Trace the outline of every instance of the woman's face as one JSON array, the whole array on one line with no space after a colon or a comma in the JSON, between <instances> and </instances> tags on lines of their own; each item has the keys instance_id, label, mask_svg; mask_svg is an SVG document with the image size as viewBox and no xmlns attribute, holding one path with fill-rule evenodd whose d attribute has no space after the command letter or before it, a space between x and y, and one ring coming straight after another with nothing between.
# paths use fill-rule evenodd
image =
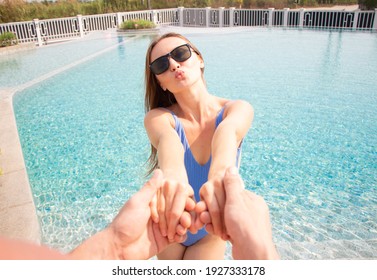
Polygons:
<instances>
[{"instance_id":1,"label":"woman's face","mask_svg":"<svg viewBox=\"0 0 377 280\"><path fill-rule=\"evenodd\" d=\"M182 62L178 62L174 60L171 56L168 57L169 63L168 69L164 72L156 76L157 79L162 89L165 90L167 89L174 94L187 89L194 85L196 83L200 81L202 82L202 73L201 68L204 68L204 63L200 56L191 49L191 57L186 60ZM169 37L163 39L155 45L151 52L150 57L151 62L155 61L156 59L169 53L177 47L182 45L187 44L187 41L177 37Z\"/></svg>"}]
</instances>

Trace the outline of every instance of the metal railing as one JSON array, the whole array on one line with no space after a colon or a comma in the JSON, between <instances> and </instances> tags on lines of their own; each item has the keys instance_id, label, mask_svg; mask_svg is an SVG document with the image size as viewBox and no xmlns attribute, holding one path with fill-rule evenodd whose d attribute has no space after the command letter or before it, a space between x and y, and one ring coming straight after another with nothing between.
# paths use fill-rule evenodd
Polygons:
<instances>
[{"instance_id":1,"label":"metal railing","mask_svg":"<svg viewBox=\"0 0 377 280\"><path fill-rule=\"evenodd\" d=\"M13 32L17 37L19 43L34 42L40 46L49 42L70 39L77 37L82 37L87 33L95 31L119 28L124 21L130 20L141 19L153 21L157 26L166 25L172 25L184 27L226 27L247 26L295 28L338 29L377 31L377 8L373 11L363 11L357 10L353 11L315 10L308 10L304 9L296 10L291 10L288 8L281 10L275 10L275 8L251 10L253 9L217 8L190 8L178 7L180 8L103 14L99 15L78 16L74 17L44 20L40 20L36 19L32 21L0 24L0 34L6 32Z\"/></svg>"}]
</instances>

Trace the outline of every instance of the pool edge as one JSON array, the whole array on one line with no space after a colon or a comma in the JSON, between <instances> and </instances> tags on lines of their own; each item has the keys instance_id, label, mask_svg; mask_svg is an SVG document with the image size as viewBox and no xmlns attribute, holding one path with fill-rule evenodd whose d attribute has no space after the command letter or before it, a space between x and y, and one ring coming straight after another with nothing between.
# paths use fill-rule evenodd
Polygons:
<instances>
[{"instance_id":1,"label":"pool edge","mask_svg":"<svg viewBox=\"0 0 377 280\"><path fill-rule=\"evenodd\" d=\"M0 89L0 167L2 171L0 175L0 235L8 237L26 240L40 244L41 240L41 231L31 190L25 165L14 113L13 106L13 97L16 89Z\"/></svg>"}]
</instances>

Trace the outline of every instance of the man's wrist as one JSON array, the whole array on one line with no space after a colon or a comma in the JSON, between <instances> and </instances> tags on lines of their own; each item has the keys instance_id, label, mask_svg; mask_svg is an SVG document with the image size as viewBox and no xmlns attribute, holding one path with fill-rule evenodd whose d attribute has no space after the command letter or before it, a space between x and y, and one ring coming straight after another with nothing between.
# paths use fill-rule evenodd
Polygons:
<instances>
[{"instance_id":1,"label":"man's wrist","mask_svg":"<svg viewBox=\"0 0 377 280\"><path fill-rule=\"evenodd\" d=\"M122 256L116 246L114 242L114 237L110 228L107 228L97 233L85 241L71 252L69 253L69 257L73 259L83 259L90 260L88 259L97 260L115 260Z\"/></svg>"},{"instance_id":2,"label":"man's wrist","mask_svg":"<svg viewBox=\"0 0 377 280\"><path fill-rule=\"evenodd\" d=\"M260 239L256 240L254 236L250 236L250 235L246 233L242 234L242 233L233 240L232 245L236 250L238 252L237 257L241 259L267 260L279 259L279 256L277 252L274 244L272 240L266 240Z\"/></svg>"},{"instance_id":3,"label":"man's wrist","mask_svg":"<svg viewBox=\"0 0 377 280\"><path fill-rule=\"evenodd\" d=\"M221 166L223 167L213 168L212 170L212 166L208 174L208 180L212 179L217 177L222 179L224 176L227 169L227 167L225 166Z\"/></svg>"}]
</instances>

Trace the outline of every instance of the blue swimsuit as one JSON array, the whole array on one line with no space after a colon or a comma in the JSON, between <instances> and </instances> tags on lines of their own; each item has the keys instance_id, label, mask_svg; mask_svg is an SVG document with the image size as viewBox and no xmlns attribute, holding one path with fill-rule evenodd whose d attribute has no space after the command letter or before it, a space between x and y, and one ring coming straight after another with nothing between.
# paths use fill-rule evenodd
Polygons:
<instances>
[{"instance_id":1,"label":"blue swimsuit","mask_svg":"<svg viewBox=\"0 0 377 280\"><path fill-rule=\"evenodd\" d=\"M183 125L175 114L171 112L175 121L175 128L180 138L182 144L184 148L184 161L189 183L193 188L196 201L200 201L199 191L202 185L208 180L208 176L209 170L211 163L211 156L206 164L200 165L195 159L192 153L184 131ZM204 227L195 234L191 234L189 231L186 241L182 244L186 246L190 246L200 240L208 234ZM219 113L216 119L216 129L222 120L225 107L223 107ZM241 149L241 144L237 151L236 164L238 168Z\"/></svg>"}]
</instances>

